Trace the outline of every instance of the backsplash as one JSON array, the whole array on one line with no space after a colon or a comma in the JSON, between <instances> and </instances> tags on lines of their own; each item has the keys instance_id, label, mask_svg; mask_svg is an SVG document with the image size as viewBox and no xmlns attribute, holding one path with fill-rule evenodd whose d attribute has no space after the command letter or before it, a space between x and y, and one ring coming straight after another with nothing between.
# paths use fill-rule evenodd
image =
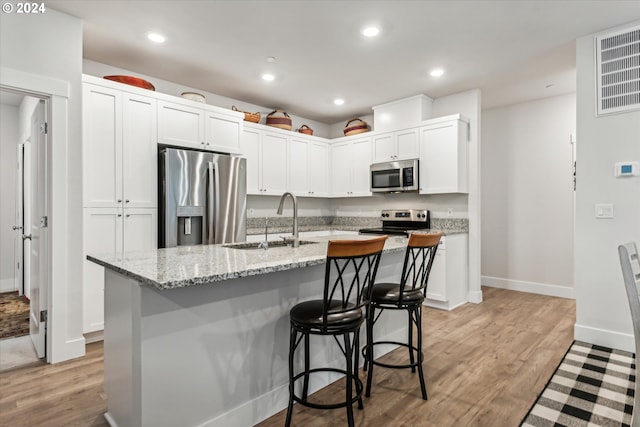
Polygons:
<instances>
[{"instance_id":1,"label":"backsplash","mask_svg":"<svg viewBox=\"0 0 640 427\"><path fill-rule=\"evenodd\" d=\"M311 231L334 228L346 230L349 229L356 231L360 228L373 228L382 226L380 217L342 216L302 216L298 218L299 231ZM468 232L468 218L431 218L431 228L445 231L451 230ZM293 221L292 217L288 215L286 216L278 216L268 217L268 227L271 232L279 232L290 231L292 227ZM251 217L247 219L247 226L248 234L255 234L263 232L265 224L265 217Z\"/></svg>"}]
</instances>

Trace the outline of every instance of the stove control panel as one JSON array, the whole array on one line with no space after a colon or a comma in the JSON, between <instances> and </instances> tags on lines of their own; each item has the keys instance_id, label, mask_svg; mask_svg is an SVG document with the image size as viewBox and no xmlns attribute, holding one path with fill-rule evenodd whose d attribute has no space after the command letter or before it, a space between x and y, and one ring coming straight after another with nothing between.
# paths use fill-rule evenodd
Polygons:
<instances>
[{"instance_id":1,"label":"stove control panel","mask_svg":"<svg viewBox=\"0 0 640 427\"><path fill-rule=\"evenodd\" d=\"M428 210L420 210L411 209L407 210L382 210L381 217L383 221L399 221L424 222L428 222L430 215Z\"/></svg>"}]
</instances>

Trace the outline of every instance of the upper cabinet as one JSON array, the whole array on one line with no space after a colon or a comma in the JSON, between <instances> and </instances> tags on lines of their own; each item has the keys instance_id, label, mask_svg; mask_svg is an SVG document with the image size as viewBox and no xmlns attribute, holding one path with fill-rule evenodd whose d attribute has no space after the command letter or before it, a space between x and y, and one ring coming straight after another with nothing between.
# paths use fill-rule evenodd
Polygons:
<instances>
[{"instance_id":1,"label":"upper cabinet","mask_svg":"<svg viewBox=\"0 0 640 427\"><path fill-rule=\"evenodd\" d=\"M412 128L399 131L391 132L373 136L373 163L397 160L414 159L419 157L419 153L420 137L419 128Z\"/></svg>"},{"instance_id":2,"label":"upper cabinet","mask_svg":"<svg viewBox=\"0 0 640 427\"><path fill-rule=\"evenodd\" d=\"M326 142L303 136L291 136L289 146L289 182L288 189L294 194L298 196L317 197L328 197L329 193L329 146Z\"/></svg>"},{"instance_id":3,"label":"upper cabinet","mask_svg":"<svg viewBox=\"0 0 640 427\"><path fill-rule=\"evenodd\" d=\"M459 115L453 115L427 121L420 129L420 194L468 193L468 122Z\"/></svg>"},{"instance_id":4,"label":"upper cabinet","mask_svg":"<svg viewBox=\"0 0 640 427\"><path fill-rule=\"evenodd\" d=\"M164 144L231 153L240 153L240 137L242 125L242 115L231 111L227 113L215 111L210 106L201 108L167 101L158 101L158 142Z\"/></svg>"},{"instance_id":5,"label":"upper cabinet","mask_svg":"<svg viewBox=\"0 0 640 427\"><path fill-rule=\"evenodd\" d=\"M156 99L84 83L83 91L83 207L129 207L152 208L157 206L157 172Z\"/></svg>"},{"instance_id":6,"label":"upper cabinet","mask_svg":"<svg viewBox=\"0 0 640 427\"><path fill-rule=\"evenodd\" d=\"M240 148L247 160L247 195L280 195L287 191L288 151L289 136L276 132L261 129L258 125L245 125L243 129Z\"/></svg>"},{"instance_id":7,"label":"upper cabinet","mask_svg":"<svg viewBox=\"0 0 640 427\"><path fill-rule=\"evenodd\" d=\"M369 180L369 167L371 163L372 153L371 137L354 137L340 138L338 142L331 143L330 171L331 169L331 197L346 197L371 196Z\"/></svg>"}]
</instances>

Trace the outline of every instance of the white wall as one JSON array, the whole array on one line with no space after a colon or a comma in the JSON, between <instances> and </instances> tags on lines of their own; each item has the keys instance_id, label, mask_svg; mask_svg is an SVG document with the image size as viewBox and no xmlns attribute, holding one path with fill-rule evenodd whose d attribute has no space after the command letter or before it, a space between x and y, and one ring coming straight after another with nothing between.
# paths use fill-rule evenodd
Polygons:
<instances>
[{"instance_id":1,"label":"white wall","mask_svg":"<svg viewBox=\"0 0 640 427\"><path fill-rule=\"evenodd\" d=\"M594 39L592 35L577 39L577 170L575 256L575 271L576 313L575 339L630 351L635 351L631 319L623 283L617 251L618 244L630 241L640 242L640 177L618 179L614 178L614 162L640 160L640 110L624 113L595 117L595 84ZM593 206L598 203L610 203L614 205L614 219L595 219ZM640 20L628 25L640 25Z\"/></svg>"},{"instance_id":2,"label":"white wall","mask_svg":"<svg viewBox=\"0 0 640 427\"><path fill-rule=\"evenodd\" d=\"M2 70L0 77L1 84L27 90L37 88L40 92L54 94L51 99L50 154L51 163L50 224L49 232L51 252L51 292L49 296L49 326L47 348L49 361L56 362L83 355L85 350L82 332L82 203L81 93L82 53L82 22L75 18L48 8L47 13L36 16L13 14L0 14L0 54Z\"/></svg>"},{"instance_id":3,"label":"white wall","mask_svg":"<svg viewBox=\"0 0 640 427\"><path fill-rule=\"evenodd\" d=\"M127 70L85 59L83 62L83 73L98 77L103 77L107 75L132 75L143 78L153 84L157 92L180 97L183 92L196 92L205 96L207 104L229 109L234 106L239 110L254 113L259 112L261 115L260 123L265 125L266 117L276 107L270 107L260 106L208 92L198 89L167 81L151 76L141 74L131 70ZM329 125L295 115L290 112L286 112L292 117L292 129L295 130L304 124L313 129L315 136L325 137L329 137Z\"/></svg>"},{"instance_id":4,"label":"white wall","mask_svg":"<svg viewBox=\"0 0 640 427\"><path fill-rule=\"evenodd\" d=\"M18 234L11 228L15 223L16 201L17 165L17 148L19 140L18 107L9 105L0 105L0 226L0 292L5 292L17 290L14 281L14 265L15 257L14 251L15 239Z\"/></svg>"},{"instance_id":5,"label":"white wall","mask_svg":"<svg viewBox=\"0 0 640 427\"><path fill-rule=\"evenodd\" d=\"M572 151L570 135L575 129L575 93L487 110L483 110L482 189L482 277L483 284L556 296L573 297L573 218Z\"/></svg>"}]
</instances>

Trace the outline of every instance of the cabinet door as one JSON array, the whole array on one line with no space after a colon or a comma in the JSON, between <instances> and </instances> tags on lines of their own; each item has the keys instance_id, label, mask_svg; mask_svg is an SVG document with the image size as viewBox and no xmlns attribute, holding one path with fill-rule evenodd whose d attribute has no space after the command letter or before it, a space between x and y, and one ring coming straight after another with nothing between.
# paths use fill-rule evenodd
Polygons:
<instances>
[{"instance_id":1,"label":"cabinet door","mask_svg":"<svg viewBox=\"0 0 640 427\"><path fill-rule=\"evenodd\" d=\"M122 199L122 115L121 92L92 85L87 84L83 85L83 207L114 207L119 206Z\"/></svg>"},{"instance_id":2,"label":"cabinet door","mask_svg":"<svg viewBox=\"0 0 640 427\"><path fill-rule=\"evenodd\" d=\"M394 133L396 148L396 159L414 159L419 157L419 128L414 128L396 132Z\"/></svg>"},{"instance_id":3,"label":"cabinet door","mask_svg":"<svg viewBox=\"0 0 640 427\"><path fill-rule=\"evenodd\" d=\"M435 256L430 273L427 286L426 298L438 301L442 301L444 302L448 300L447 295L446 270L446 251L441 251L439 248Z\"/></svg>"},{"instance_id":4,"label":"cabinet door","mask_svg":"<svg viewBox=\"0 0 640 427\"><path fill-rule=\"evenodd\" d=\"M348 168L351 172L351 196L371 196L372 194L370 190L370 167L372 157L371 138L363 138L351 142L352 146L352 153L351 162L348 166Z\"/></svg>"},{"instance_id":5,"label":"cabinet door","mask_svg":"<svg viewBox=\"0 0 640 427\"><path fill-rule=\"evenodd\" d=\"M373 163L381 162L390 161L395 159L395 152L393 132L372 137L373 139Z\"/></svg>"},{"instance_id":6,"label":"cabinet door","mask_svg":"<svg viewBox=\"0 0 640 427\"><path fill-rule=\"evenodd\" d=\"M157 207L157 144L156 101L150 98L131 94L123 93L123 138L122 153L123 189L124 207L139 207L150 208Z\"/></svg>"},{"instance_id":7,"label":"cabinet door","mask_svg":"<svg viewBox=\"0 0 640 427\"><path fill-rule=\"evenodd\" d=\"M122 246L122 208L85 208L83 218L83 332L87 333L102 330L104 326L104 268L85 259L87 254L120 253Z\"/></svg>"},{"instance_id":8,"label":"cabinet door","mask_svg":"<svg viewBox=\"0 0 640 427\"><path fill-rule=\"evenodd\" d=\"M263 132L262 138L261 151L262 159L261 163L262 167L262 194L269 195L281 195L287 190L287 165L288 137L283 135L267 132Z\"/></svg>"},{"instance_id":9,"label":"cabinet door","mask_svg":"<svg viewBox=\"0 0 640 427\"><path fill-rule=\"evenodd\" d=\"M240 139L241 119L235 117L218 114L211 112L205 112L205 143L208 149L229 153L240 153Z\"/></svg>"},{"instance_id":10,"label":"cabinet door","mask_svg":"<svg viewBox=\"0 0 640 427\"><path fill-rule=\"evenodd\" d=\"M421 131L420 164L420 193L425 194L450 193L467 193L467 143L464 123L458 120L445 123L423 127Z\"/></svg>"},{"instance_id":11,"label":"cabinet door","mask_svg":"<svg viewBox=\"0 0 640 427\"><path fill-rule=\"evenodd\" d=\"M243 153L246 160L247 186L247 194L252 195L257 195L262 194L261 189L261 172L260 151L261 131L246 127L242 131L241 145L240 148Z\"/></svg>"},{"instance_id":12,"label":"cabinet door","mask_svg":"<svg viewBox=\"0 0 640 427\"><path fill-rule=\"evenodd\" d=\"M309 182L309 189L311 197L327 197L329 194L329 149L328 144L321 142L314 141L309 144L308 170Z\"/></svg>"},{"instance_id":13,"label":"cabinet door","mask_svg":"<svg viewBox=\"0 0 640 427\"><path fill-rule=\"evenodd\" d=\"M134 209L124 209L123 252L125 253L135 251L149 251L157 248L157 209L132 208Z\"/></svg>"},{"instance_id":14,"label":"cabinet door","mask_svg":"<svg viewBox=\"0 0 640 427\"><path fill-rule=\"evenodd\" d=\"M203 110L163 101L158 101L158 142L164 144L175 145L190 148L203 148L204 139L204 114Z\"/></svg>"},{"instance_id":15,"label":"cabinet door","mask_svg":"<svg viewBox=\"0 0 640 427\"><path fill-rule=\"evenodd\" d=\"M288 189L294 194L298 196L309 196L311 192L309 182L312 174L309 168L314 162L308 163L310 147L309 141L302 138L292 137L289 146L289 184Z\"/></svg>"},{"instance_id":16,"label":"cabinet door","mask_svg":"<svg viewBox=\"0 0 640 427\"><path fill-rule=\"evenodd\" d=\"M351 190L350 191L351 186L350 179L352 163L351 155L352 145L348 142L338 143L332 144L330 148L331 156L331 178L330 182L331 188L331 195L335 197L349 197Z\"/></svg>"}]
</instances>

